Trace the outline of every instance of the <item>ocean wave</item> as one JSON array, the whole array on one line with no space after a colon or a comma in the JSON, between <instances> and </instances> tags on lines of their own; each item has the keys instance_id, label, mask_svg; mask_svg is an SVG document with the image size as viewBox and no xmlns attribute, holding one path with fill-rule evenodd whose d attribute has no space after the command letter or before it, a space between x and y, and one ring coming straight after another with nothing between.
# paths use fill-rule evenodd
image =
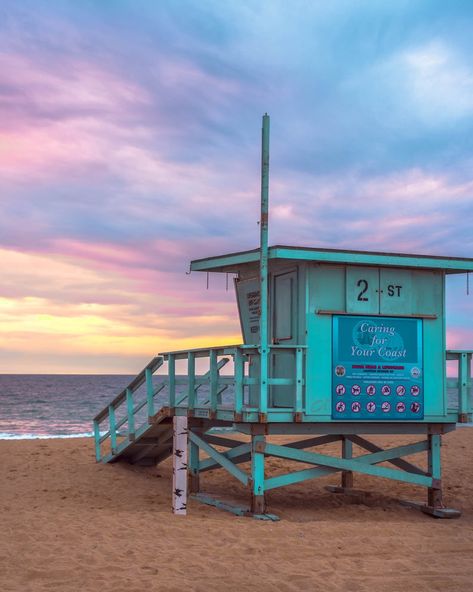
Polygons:
<instances>
[{"instance_id":1,"label":"ocean wave","mask_svg":"<svg viewBox=\"0 0 473 592\"><path fill-rule=\"evenodd\" d=\"M4 432L0 432L0 440L21 440L44 439L65 439L76 438L93 437L93 432L86 432L75 434L34 434L32 433L16 434Z\"/></svg>"}]
</instances>

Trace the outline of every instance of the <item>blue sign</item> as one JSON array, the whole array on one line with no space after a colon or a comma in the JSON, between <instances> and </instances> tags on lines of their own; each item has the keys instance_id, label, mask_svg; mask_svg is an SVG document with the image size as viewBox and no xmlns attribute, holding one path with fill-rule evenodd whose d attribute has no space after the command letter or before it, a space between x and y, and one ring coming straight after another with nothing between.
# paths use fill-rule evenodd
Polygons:
<instances>
[{"instance_id":1,"label":"blue sign","mask_svg":"<svg viewBox=\"0 0 473 592\"><path fill-rule=\"evenodd\" d=\"M424 414L422 331L422 319L389 317L333 315L332 398L332 418L339 420L423 420Z\"/></svg>"}]
</instances>

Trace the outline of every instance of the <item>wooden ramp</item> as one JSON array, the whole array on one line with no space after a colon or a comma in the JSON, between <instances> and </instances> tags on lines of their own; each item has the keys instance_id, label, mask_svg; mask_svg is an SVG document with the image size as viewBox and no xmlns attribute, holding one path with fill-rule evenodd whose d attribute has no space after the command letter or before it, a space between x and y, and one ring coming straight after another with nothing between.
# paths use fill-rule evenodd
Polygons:
<instances>
[{"instance_id":1,"label":"wooden ramp","mask_svg":"<svg viewBox=\"0 0 473 592\"><path fill-rule=\"evenodd\" d=\"M172 439L173 435L172 418L169 408L162 408L153 418L150 418L150 424L140 431L139 435L135 435L135 439L125 439L117 448L114 453L110 453L102 459L102 462L115 462L119 460L123 460L131 464L136 464L142 466L152 466L157 464L164 460L172 454Z\"/></svg>"},{"instance_id":2,"label":"wooden ramp","mask_svg":"<svg viewBox=\"0 0 473 592\"><path fill-rule=\"evenodd\" d=\"M164 388L164 384L153 382L153 373L162 366L163 360L162 356L156 356L148 364L118 396L94 418L94 429L96 458L98 462L108 463L124 460L130 463L148 466L159 463L170 455L172 451L172 413L170 407L161 405L157 413L155 409L158 405L157 397Z\"/></svg>"},{"instance_id":3,"label":"wooden ramp","mask_svg":"<svg viewBox=\"0 0 473 592\"><path fill-rule=\"evenodd\" d=\"M151 360L147 365L116 398L93 419L94 429L96 461L106 463L124 460L132 464L148 466L158 464L172 453L172 420L176 408L187 408L191 399L195 403L199 389L204 385L211 385L210 389L214 394L215 403L221 402L221 394L234 379L229 378L226 384L217 385L220 370L227 364L230 358L222 356L218 360L215 354L210 370L201 376L196 376L194 368L190 377L176 377L172 355L166 355L166 359L170 370L167 375L153 376L163 365L165 355L158 355ZM177 393L176 385L185 387L183 392ZM205 404L210 406L210 400L206 400ZM204 393L204 399L208 398Z\"/></svg>"}]
</instances>

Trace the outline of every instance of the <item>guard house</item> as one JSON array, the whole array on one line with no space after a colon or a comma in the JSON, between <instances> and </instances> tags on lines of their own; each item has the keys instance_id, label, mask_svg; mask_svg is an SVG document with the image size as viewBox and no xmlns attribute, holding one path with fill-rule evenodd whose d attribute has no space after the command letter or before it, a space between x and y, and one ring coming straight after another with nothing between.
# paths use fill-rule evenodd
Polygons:
<instances>
[{"instance_id":1,"label":"guard house","mask_svg":"<svg viewBox=\"0 0 473 592\"><path fill-rule=\"evenodd\" d=\"M249 385L248 408L242 409L244 421L256 421L256 411L264 422L372 422L456 423L457 413L448 413L445 367L445 275L464 272L473 268L473 260L398 254L277 246L269 248L269 318L270 382L267 401L260 401L259 384ZM260 344L259 325L259 249L194 261L190 268L195 271L230 272L237 275L235 282L244 346L242 352ZM248 354L249 375L255 382L259 374L258 356Z\"/></svg>"},{"instance_id":2,"label":"guard house","mask_svg":"<svg viewBox=\"0 0 473 592\"><path fill-rule=\"evenodd\" d=\"M427 489L427 504L409 503L436 517L456 517L460 513L443 506L440 455L441 435L455 429L457 421L471 421L471 351L446 353L445 276L473 271L473 259L283 246L268 247L264 126L261 237L260 249L194 260L190 270L234 274L243 344L158 353L125 390L93 419L97 462L114 462L120 460L138 464L156 464L173 453L174 465L173 506L176 513L186 513L187 477L195 499L241 514L264 519L277 519L266 509L266 493L272 489L339 472L342 484L329 490L336 493L353 492L353 474L358 473L410 483ZM249 507L230 503L200 492L200 475L213 469L223 469L248 488ZM384 449L369 440L373 434L408 434L418 436L418 442ZM275 476L266 474L265 458L277 457L305 464L302 469ZM446 378L446 358L458 361L458 380L453 384ZM459 410L450 411L446 386L458 387ZM339 455L328 454L317 447L340 441ZM293 436L294 440L283 445L271 441L271 435ZM418 465L404 457L425 452L426 463ZM213 428L231 427L236 435L230 439Z\"/></svg>"}]
</instances>

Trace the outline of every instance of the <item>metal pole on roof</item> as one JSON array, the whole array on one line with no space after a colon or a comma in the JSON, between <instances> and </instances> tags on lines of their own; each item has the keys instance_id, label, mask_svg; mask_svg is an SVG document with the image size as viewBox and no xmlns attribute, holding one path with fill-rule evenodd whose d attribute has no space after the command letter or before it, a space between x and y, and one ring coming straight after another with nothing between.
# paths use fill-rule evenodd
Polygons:
<instances>
[{"instance_id":1,"label":"metal pole on roof","mask_svg":"<svg viewBox=\"0 0 473 592\"><path fill-rule=\"evenodd\" d=\"M260 411L261 414L267 414L268 400L269 355L268 346L268 223L269 201L269 141L270 119L268 114L264 114L262 124L262 149L261 172L261 206L260 229Z\"/></svg>"}]
</instances>

